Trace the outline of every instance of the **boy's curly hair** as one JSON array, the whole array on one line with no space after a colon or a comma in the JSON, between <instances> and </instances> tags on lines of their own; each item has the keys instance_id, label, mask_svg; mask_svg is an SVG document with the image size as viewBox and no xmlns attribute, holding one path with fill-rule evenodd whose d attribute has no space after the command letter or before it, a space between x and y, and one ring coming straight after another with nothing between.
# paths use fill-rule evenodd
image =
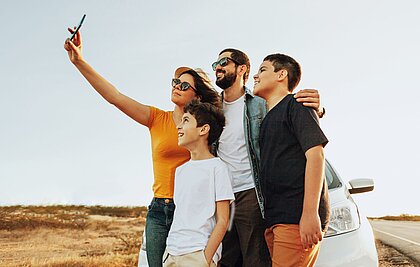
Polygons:
<instances>
[{"instance_id":1,"label":"boy's curly hair","mask_svg":"<svg viewBox=\"0 0 420 267\"><path fill-rule=\"evenodd\" d=\"M208 144L209 146L215 142L220 136L222 132L225 125L225 117L222 110L214 105L207 103L200 102L199 100L192 100L189 104L184 107L184 112L193 115L197 122L197 127L204 126L202 125L208 124L210 127L208 138Z\"/></svg>"}]
</instances>

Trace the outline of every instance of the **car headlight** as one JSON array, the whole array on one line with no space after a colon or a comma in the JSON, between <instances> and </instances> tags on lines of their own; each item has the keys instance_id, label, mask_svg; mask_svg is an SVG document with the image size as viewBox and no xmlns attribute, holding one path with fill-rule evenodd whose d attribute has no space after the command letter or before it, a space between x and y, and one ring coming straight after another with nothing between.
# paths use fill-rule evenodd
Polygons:
<instances>
[{"instance_id":1,"label":"car headlight","mask_svg":"<svg viewBox=\"0 0 420 267\"><path fill-rule=\"evenodd\" d=\"M351 198L350 198L345 201L338 203L331 207L330 214L330 219L327 231L324 237L328 237L338 235L356 230L360 227L360 220L356 204L355 204Z\"/></svg>"}]
</instances>

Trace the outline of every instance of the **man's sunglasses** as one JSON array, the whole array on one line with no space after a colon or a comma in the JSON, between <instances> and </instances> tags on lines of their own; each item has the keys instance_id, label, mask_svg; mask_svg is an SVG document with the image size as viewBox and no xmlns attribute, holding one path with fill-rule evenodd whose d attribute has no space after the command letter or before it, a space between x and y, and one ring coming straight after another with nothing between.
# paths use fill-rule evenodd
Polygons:
<instances>
[{"instance_id":1,"label":"man's sunglasses","mask_svg":"<svg viewBox=\"0 0 420 267\"><path fill-rule=\"evenodd\" d=\"M179 87L181 91L185 91L189 89L190 88L192 88L196 93L197 91L193 86L192 87L190 83L183 81L185 82L181 82L181 80L177 78L173 78L172 81L172 87L177 87L175 86L180 85L180 87Z\"/></svg>"},{"instance_id":2,"label":"man's sunglasses","mask_svg":"<svg viewBox=\"0 0 420 267\"><path fill-rule=\"evenodd\" d=\"M231 58L227 57L224 57L217 61L212 64L212 69L215 71L218 65L222 66L220 67L225 67L228 63L230 61L234 62L237 65L243 65L239 63Z\"/></svg>"}]
</instances>

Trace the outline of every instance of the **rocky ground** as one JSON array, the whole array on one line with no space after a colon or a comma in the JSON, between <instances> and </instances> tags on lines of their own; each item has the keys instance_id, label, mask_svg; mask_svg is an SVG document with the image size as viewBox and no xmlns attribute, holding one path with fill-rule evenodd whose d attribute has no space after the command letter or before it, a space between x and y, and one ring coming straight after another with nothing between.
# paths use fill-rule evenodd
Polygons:
<instances>
[{"instance_id":1,"label":"rocky ground","mask_svg":"<svg viewBox=\"0 0 420 267\"><path fill-rule=\"evenodd\" d=\"M420 264L413 261L412 260L395 249L391 247L384 244L378 240L376 240L376 245L378 253L379 262L379 266L382 267L391 267L389 266L398 267L420 267Z\"/></svg>"}]
</instances>

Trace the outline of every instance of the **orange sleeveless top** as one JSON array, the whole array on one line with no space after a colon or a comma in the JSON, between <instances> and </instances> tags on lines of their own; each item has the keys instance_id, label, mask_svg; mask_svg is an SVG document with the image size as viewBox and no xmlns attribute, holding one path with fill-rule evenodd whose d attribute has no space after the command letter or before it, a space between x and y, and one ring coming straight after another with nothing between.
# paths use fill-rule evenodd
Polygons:
<instances>
[{"instance_id":1,"label":"orange sleeveless top","mask_svg":"<svg viewBox=\"0 0 420 267\"><path fill-rule=\"evenodd\" d=\"M154 178L153 189L154 197L159 198L173 198L174 190L174 183L175 169L190 159L190 154L188 150L182 147L178 146L178 138L176 126L173 120L173 111L163 111L155 107L150 107L150 116L147 125L149 129L151 137L152 153Z\"/></svg>"}]
</instances>

